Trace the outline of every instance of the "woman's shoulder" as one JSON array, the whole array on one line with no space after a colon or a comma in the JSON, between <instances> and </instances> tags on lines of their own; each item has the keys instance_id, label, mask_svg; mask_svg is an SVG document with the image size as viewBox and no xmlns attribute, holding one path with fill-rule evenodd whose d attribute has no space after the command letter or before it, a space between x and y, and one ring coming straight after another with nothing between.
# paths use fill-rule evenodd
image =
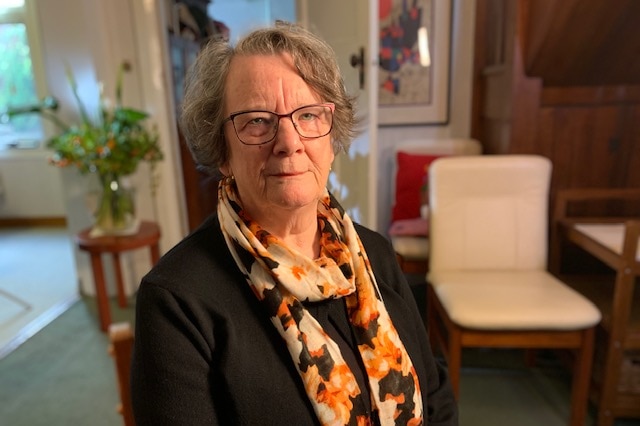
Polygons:
<instances>
[{"instance_id":1,"label":"woman's shoulder","mask_svg":"<svg viewBox=\"0 0 640 426\"><path fill-rule=\"evenodd\" d=\"M357 233L361 240L367 251L372 251L385 253L390 251L393 252L393 250L390 241L384 236L378 232L359 224L355 223L354 225Z\"/></svg>"},{"instance_id":2,"label":"woman's shoulder","mask_svg":"<svg viewBox=\"0 0 640 426\"><path fill-rule=\"evenodd\" d=\"M196 291L204 283L208 283L207 288L211 288L211 281L215 279L216 285L223 285L227 281L237 278L234 273L237 269L223 237L217 217L213 214L197 228L163 255L159 261L143 279L143 285L158 285L170 291Z\"/></svg>"},{"instance_id":3,"label":"woman's shoulder","mask_svg":"<svg viewBox=\"0 0 640 426\"><path fill-rule=\"evenodd\" d=\"M190 233L163 255L157 266L162 266L167 263L184 262L185 260L192 265L196 265L201 262L212 261L210 254L214 252L220 253L226 247L217 216L213 215L208 218L196 229ZM218 259L218 256L213 257Z\"/></svg>"}]
</instances>

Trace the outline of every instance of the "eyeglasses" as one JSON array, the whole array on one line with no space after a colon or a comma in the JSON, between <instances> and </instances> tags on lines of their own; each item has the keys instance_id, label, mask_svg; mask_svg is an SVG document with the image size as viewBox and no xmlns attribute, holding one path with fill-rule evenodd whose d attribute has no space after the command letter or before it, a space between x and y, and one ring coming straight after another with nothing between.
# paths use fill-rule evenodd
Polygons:
<instances>
[{"instance_id":1,"label":"eyeglasses","mask_svg":"<svg viewBox=\"0 0 640 426\"><path fill-rule=\"evenodd\" d=\"M335 107L334 103L324 103L304 106L298 108L287 114L279 114L274 112L258 110L242 111L232 114L222 122L231 121L237 136L241 143L248 145L262 145L273 141L277 135L280 119L287 117L290 118L298 134L305 139L313 139L325 136L331 132Z\"/></svg>"}]
</instances>

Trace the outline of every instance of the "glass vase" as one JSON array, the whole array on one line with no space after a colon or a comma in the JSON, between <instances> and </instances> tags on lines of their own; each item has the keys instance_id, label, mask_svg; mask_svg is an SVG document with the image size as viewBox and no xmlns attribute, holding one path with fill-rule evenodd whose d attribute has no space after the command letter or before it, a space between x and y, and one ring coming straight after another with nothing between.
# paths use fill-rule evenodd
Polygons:
<instances>
[{"instance_id":1,"label":"glass vase","mask_svg":"<svg viewBox=\"0 0 640 426\"><path fill-rule=\"evenodd\" d=\"M95 234L110 235L126 235L135 233L137 230L137 222L135 214L134 191L125 181L124 177L114 174L99 175L101 189L96 210L94 214L95 221L93 229Z\"/></svg>"}]
</instances>

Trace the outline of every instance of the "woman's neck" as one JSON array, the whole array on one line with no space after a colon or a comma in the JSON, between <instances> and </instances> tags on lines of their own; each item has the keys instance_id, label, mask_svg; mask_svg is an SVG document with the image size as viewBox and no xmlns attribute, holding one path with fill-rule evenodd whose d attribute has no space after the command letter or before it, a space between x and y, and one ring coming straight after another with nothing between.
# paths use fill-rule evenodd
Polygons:
<instances>
[{"instance_id":1,"label":"woman's neck","mask_svg":"<svg viewBox=\"0 0 640 426\"><path fill-rule=\"evenodd\" d=\"M317 258L320 253L320 233L318 228L317 213L317 208L302 211L298 210L294 211L287 211L282 214L277 214L273 212L254 218L261 227L285 242L290 247L300 252L313 259Z\"/></svg>"}]
</instances>

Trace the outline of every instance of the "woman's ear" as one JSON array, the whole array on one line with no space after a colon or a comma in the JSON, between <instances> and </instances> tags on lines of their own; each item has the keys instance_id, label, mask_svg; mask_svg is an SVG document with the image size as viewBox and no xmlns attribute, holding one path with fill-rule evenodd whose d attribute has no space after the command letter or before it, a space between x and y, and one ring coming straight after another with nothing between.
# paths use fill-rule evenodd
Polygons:
<instances>
[{"instance_id":1,"label":"woman's ear","mask_svg":"<svg viewBox=\"0 0 640 426\"><path fill-rule=\"evenodd\" d=\"M228 163L225 163L225 164L219 167L219 171L225 176L227 177L232 176L233 173L232 172Z\"/></svg>"}]
</instances>

